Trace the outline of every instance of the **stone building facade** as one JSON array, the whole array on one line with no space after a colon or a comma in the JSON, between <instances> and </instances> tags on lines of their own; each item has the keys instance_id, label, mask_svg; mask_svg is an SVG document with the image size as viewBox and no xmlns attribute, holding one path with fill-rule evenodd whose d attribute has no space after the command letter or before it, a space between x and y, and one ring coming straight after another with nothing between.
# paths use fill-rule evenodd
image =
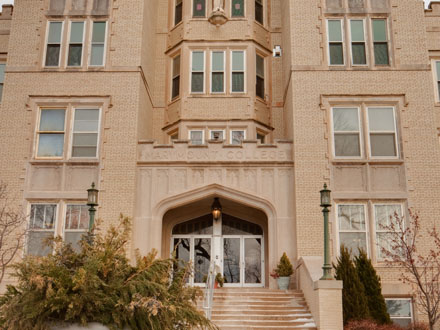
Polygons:
<instances>
[{"instance_id":1,"label":"stone building facade","mask_svg":"<svg viewBox=\"0 0 440 330\"><path fill-rule=\"evenodd\" d=\"M191 283L198 286L212 261L225 276L230 287L277 287L269 274L284 251L298 265L309 265L308 272L298 271L290 286L303 289L316 319L325 314L322 303L340 307L340 287L321 284L322 295L315 295L300 274L313 279L323 254L323 225L318 193L325 182L331 187L333 203L330 215L331 249L334 260L341 244L365 248L382 278L384 295L403 312L393 318L401 323L421 319L412 301L412 291L398 281L399 270L386 266L378 248L382 236L378 225L396 211L404 215L411 206L418 211L426 228L437 221L439 205L440 159L439 133L440 125L440 3L434 2L426 11L421 0L90 0L28 0L4 7L0 20L0 62L6 65L0 111L0 176L28 216L30 233L24 253L39 254L51 253L40 245L43 237L57 235L74 244L87 227L86 190L94 181L100 191L98 215L105 228L117 221L120 213L133 217L132 254L157 249L163 258L173 250L195 265ZM223 217L215 221L210 214L214 198L220 198ZM340 314L333 313L325 318L340 320ZM427 239L421 248L428 249L431 243Z\"/></svg>"}]
</instances>

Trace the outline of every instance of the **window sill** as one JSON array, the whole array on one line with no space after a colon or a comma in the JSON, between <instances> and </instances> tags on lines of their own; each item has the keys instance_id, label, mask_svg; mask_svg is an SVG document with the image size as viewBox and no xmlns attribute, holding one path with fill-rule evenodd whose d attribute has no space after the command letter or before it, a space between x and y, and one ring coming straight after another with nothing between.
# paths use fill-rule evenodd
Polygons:
<instances>
[{"instance_id":1,"label":"window sill","mask_svg":"<svg viewBox=\"0 0 440 330\"><path fill-rule=\"evenodd\" d=\"M176 29L182 25L183 25L183 20L181 20L181 21L174 25L170 30L170 32L172 32Z\"/></svg>"},{"instance_id":2,"label":"window sill","mask_svg":"<svg viewBox=\"0 0 440 330\"><path fill-rule=\"evenodd\" d=\"M352 165L362 165L366 164L377 165L400 165L404 163L405 162L401 159L333 159L331 162L336 165L345 165L343 164Z\"/></svg>"},{"instance_id":3,"label":"window sill","mask_svg":"<svg viewBox=\"0 0 440 330\"><path fill-rule=\"evenodd\" d=\"M181 97L179 96L171 100L168 104L168 106L170 106L174 104L175 103L176 103L181 100Z\"/></svg>"},{"instance_id":4,"label":"window sill","mask_svg":"<svg viewBox=\"0 0 440 330\"><path fill-rule=\"evenodd\" d=\"M99 165L100 161L96 158L85 158L83 159L71 159L67 160L61 159L34 159L29 162L32 165L65 165L63 164L70 165Z\"/></svg>"}]
</instances>

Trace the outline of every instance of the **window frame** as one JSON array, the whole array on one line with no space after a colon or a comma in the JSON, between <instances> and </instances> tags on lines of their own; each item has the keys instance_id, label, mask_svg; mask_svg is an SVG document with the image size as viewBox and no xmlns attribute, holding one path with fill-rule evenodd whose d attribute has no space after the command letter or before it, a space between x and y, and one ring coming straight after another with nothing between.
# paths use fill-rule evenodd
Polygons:
<instances>
[{"instance_id":1,"label":"window frame","mask_svg":"<svg viewBox=\"0 0 440 330\"><path fill-rule=\"evenodd\" d=\"M244 141L246 140L246 136L247 134L246 129L239 129L231 128L230 131L230 145L238 145L238 146L243 144L243 140ZM240 144L234 144L233 141L233 136L232 138L233 132L235 132L238 131L245 133L243 135L243 139Z\"/></svg>"},{"instance_id":2,"label":"window frame","mask_svg":"<svg viewBox=\"0 0 440 330\"><path fill-rule=\"evenodd\" d=\"M35 133L35 150L34 159L64 159L66 154L66 149L65 151L66 143L67 126L68 114L68 107L64 106L58 107L38 107L38 119L36 124ZM63 150L61 156L50 156L46 157L38 155L40 142L40 134L63 134ZM41 131L40 129L42 113L45 110L64 110L64 124L63 131Z\"/></svg>"},{"instance_id":3,"label":"window frame","mask_svg":"<svg viewBox=\"0 0 440 330\"><path fill-rule=\"evenodd\" d=\"M241 19L246 17L246 0L243 0L243 16L235 16L232 14L233 12L233 7L232 9L234 2L234 0L232 0L230 1L231 7L230 5L231 14L230 15L231 19Z\"/></svg>"},{"instance_id":4,"label":"window frame","mask_svg":"<svg viewBox=\"0 0 440 330\"><path fill-rule=\"evenodd\" d=\"M190 59L191 62L190 67L191 72L190 77L190 85L189 83L190 94L205 94L206 92L206 81L205 77L206 67L206 51L204 50L191 50L191 54ZM192 87L193 73L202 73L203 75L203 90L200 92L193 92ZM193 54L196 53L203 53L203 60L202 71L194 71L193 66Z\"/></svg>"},{"instance_id":5,"label":"window frame","mask_svg":"<svg viewBox=\"0 0 440 330\"><path fill-rule=\"evenodd\" d=\"M265 78L267 74L266 73L266 66L267 68L266 60L266 56L265 56L258 52L256 52L255 61L256 61L255 72L255 93L256 97L264 102L266 102L266 90L267 92L266 84L266 80ZM259 57L263 59L263 72L264 76L262 77L260 77L260 79L262 78L263 80L263 97L259 96L257 92L257 83L259 75L258 72L258 64L257 57Z\"/></svg>"},{"instance_id":6,"label":"window frame","mask_svg":"<svg viewBox=\"0 0 440 330\"><path fill-rule=\"evenodd\" d=\"M205 144L205 130L203 129L189 129L188 132L188 140L189 140L191 145L203 145ZM197 143L193 143L193 138L192 140L191 134L194 132L201 132L202 134L201 144Z\"/></svg>"},{"instance_id":7,"label":"window frame","mask_svg":"<svg viewBox=\"0 0 440 330\"><path fill-rule=\"evenodd\" d=\"M48 20L46 26L45 46L44 50L43 63L43 67L48 69L59 68L61 65L61 59L63 56L63 41L65 25L65 20ZM60 47L58 60L58 64L56 65L48 65L46 64L47 58L47 52L49 44L50 24L52 23L61 23L61 29L59 47ZM53 44L55 43L50 43Z\"/></svg>"},{"instance_id":8,"label":"window frame","mask_svg":"<svg viewBox=\"0 0 440 330\"><path fill-rule=\"evenodd\" d=\"M380 17L372 16L374 17L369 17L370 28L371 42L371 53L374 66L381 67L389 67L391 64L391 51L390 46L391 42L390 37L390 30L389 21L388 17ZM376 62L375 47L374 47L376 43L386 43L387 46L388 64L377 64ZM385 29L386 41L380 41L376 42L374 39L374 26L373 22L376 20L384 20L385 22Z\"/></svg>"},{"instance_id":9,"label":"window frame","mask_svg":"<svg viewBox=\"0 0 440 330\"><path fill-rule=\"evenodd\" d=\"M410 307L410 311L411 315L409 318L407 317L403 317L395 316L393 317L390 313L390 318L392 322L394 318L395 319L408 319L410 318L410 323L412 323L415 321L414 318L414 308L413 299L409 298L399 297L385 297L385 302L388 300L392 300L396 301L403 300L409 301ZM388 312L388 309L387 310Z\"/></svg>"},{"instance_id":10,"label":"window frame","mask_svg":"<svg viewBox=\"0 0 440 330\"><path fill-rule=\"evenodd\" d=\"M8 65L4 62L0 62L0 67L3 67L3 70L0 70L0 72L3 71L3 80L0 80L0 104L2 103L3 95L4 85L6 70L6 65Z\"/></svg>"},{"instance_id":11,"label":"window frame","mask_svg":"<svg viewBox=\"0 0 440 330\"><path fill-rule=\"evenodd\" d=\"M247 72L246 67L247 63L246 58L246 50L237 50L234 49L230 50L230 89L230 94L246 94L247 92L247 86L246 79L247 81L246 74ZM233 53L235 52L242 52L243 54L243 71L233 70ZM233 73L243 73L243 91L234 91L232 90L233 86Z\"/></svg>"},{"instance_id":12,"label":"window frame","mask_svg":"<svg viewBox=\"0 0 440 330\"><path fill-rule=\"evenodd\" d=\"M174 0L173 5L174 3L173 12L173 26L176 26L180 24L183 20L183 0ZM179 6L180 8L180 14L181 16L179 21L177 21L177 10Z\"/></svg>"},{"instance_id":13,"label":"window frame","mask_svg":"<svg viewBox=\"0 0 440 330\"><path fill-rule=\"evenodd\" d=\"M226 141L226 133L225 129L210 129L209 132L209 140L212 141ZM213 138L212 133L215 132L222 132L223 136L223 139L219 140Z\"/></svg>"},{"instance_id":14,"label":"window frame","mask_svg":"<svg viewBox=\"0 0 440 330\"><path fill-rule=\"evenodd\" d=\"M345 35L345 22L344 18L329 18L326 20L327 30L327 47L328 65L332 67L344 67L346 64L346 56ZM329 21L339 21L341 26L341 40L342 48L343 64L331 64L330 45L332 43L337 43L334 41L330 41L330 34Z\"/></svg>"},{"instance_id":15,"label":"window frame","mask_svg":"<svg viewBox=\"0 0 440 330\"><path fill-rule=\"evenodd\" d=\"M435 91L436 89L435 98L435 102L438 103L440 102L440 58L434 58L432 59L431 60L431 65L433 69L432 71L435 84ZM438 62L438 66L437 68L437 64Z\"/></svg>"},{"instance_id":16,"label":"window frame","mask_svg":"<svg viewBox=\"0 0 440 330\"><path fill-rule=\"evenodd\" d=\"M368 50L367 45L369 45L368 39L369 40L367 31L366 26L366 19L367 18L364 17L360 18L348 18L349 33L350 54L352 67L367 67L370 65L369 61L369 57L371 53L372 52ZM353 21L362 21L363 30L363 34L364 40L363 40L365 56L365 64L354 64L353 48L353 44L359 44L363 42L357 41L353 41L352 38L352 33L351 22ZM371 21L371 17L369 20Z\"/></svg>"},{"instance_id":17,"label":"window frame","mask_svg":"<svg viewBox=\"0 0 440 330\"><path fill-rule=\"evenodd\" d=\"M64 207L63 217L62 226L62 236L63 242L66 242L66 233L80 233L87 234L89 231L90 221L90 217L88 220L88 227L85 229L66 229L67 219L67 213L70 205L71 206L81 206L81 207L85 206L87 210L87 214L89 215L89 210L88 212L89 207L86 203L86 200L82 203L78 202L73 203L68 201L66 201Z\"/></svg>"},{"instance_id":18,"label":"window frame","mask_svg":"<svg viewBox=\"0 0 440 330\"><path fill-rule=\"evenodd\" d=\"M207 1L205 0L203 0L205 4L205 11L203 16L198 16L194 15L195 3L196 0L192 0L191 2L192 6L191 15L192 19L203 19L207 17L207 12L208 10L207 5ZM183 6L183 2L182 0L182 4Z\"/></svg>"},{"instance_id":19,"label":"window frame","mask_svg":"<svg viewBox=\"0 0 440 330\"><path fill-rule=\"evenodd\" d=\"M365 105L364 113L365 127L368 136L366 138L368 145L368 154L369 158L374 159L400 159L399 140L397 129L397 121L396 110L395 106L386 105L382 106L375 105L371 106L369 105ZM376 109L387 108L391 108L393 109L394 141L395 148L396 154L395 156L373 156L372 153L371 135L369 117L369 109ZM373 134L382 134L391 133L391 131L373 131Z\"/></svg>"},{"instance_id":20,"label":"window frame","mask_svg":"<svg viewBox=\"0 0 440 330\"><path fill-rule=\"evenodd\" d=\"M170 101L172 102L180 98L181 90L180 86L181 84L182 58L180 53L178 53L171 57L171 82L170 97ZM178 58L179 60L179 70L178 74L174 74L174 61ZM174 80L177 79L177 77L179 81L177 93L174 97Z\"/></svg>"},{"instance_id":21,"label":"window frame","mask_svg":"<svg viewBox=\"0 0 440 330\"><path fill-rule=\"evenodd\" d=\"M83 67L84 63L84 59L85 43L86 30L88 27L87 20L68 20L69 24L67 39L65 64L66 68L79 68ZM80 43L73 43L73 45L77 45L81 44L81 64L79 65L69 65L70 47L72 43L71 42L72 24L74 23L83 23L83 29L82 42Z\"/></svg>"},{"instance_id":22,"label":"window frame","mask_svg":"<svg viewBox=\"0 0 440 330\"><path fill-rule=\"evenodd\" d=\"M222 94L226 94L226 51L224 50L211 50L210 55L210 94L220 95ZM213 73L223 73L223 82L222 91L220 92L213 91ZM214 72L213 65L214 65L213 56L214 53L222 53L223 55L223 70L221 71L215 70Z\"/></svg>"},{"instance_id":23,"label":"window frame","mask_svg":"<svg viewBox=\"0 0 440 330\"><path fill-rule=\"evenodd\" d=\"M362 106L356 105L358 106L349 106L346 105L342 106L331 106L330 117L331 128L332 140L332 154L334 159L365 159L364 150L365 146L364 145L364 141L362 119ZM336 156L336 151L335 134L336 133L334 126L334 108L339 109L352 109L356 108L358 112L358 117L359 130L358 132L359 136L359 140L360 156ZM348 131L344 133L353 134L354 131Z\"/></svg>"},{"instance_id":24,"label":"window frame","mask_svg":"<svg viewBox=\"0 0 440 330\"><path fill-rule=\"evenodd\" d=\"M265 5L264 0L254 0L254 21L262 25L263 27L265 24ZM261 10L262 14L261 21L257 20L257 3L258 1L261 6Z\"/></svg>"},{"instance_id":25,"label":"window frame","mask_svg":"<svg viewBox=\"0 0 440 330\"><path fill-rule=\"evenodd\" d=\"M368 258L372 255L371 251L370 240L371 232L370 228L369 213L368 203L364 202L351 202L339 202L335 203L335 216L336 234L337 232L336 239L337 254L339 257L340 253L341 242L340 233L365 233L366 245L366 251ZM343 230L341 231L340 227L339 218L339 206L362 206L364 211L365 231ZM351 251L355 253L357 252Z\"/></svg>"},{"instance_id":26,"label":"window frame","mask_svg":"<svg viewBox=\"0 0 440 330\"><path fill-rule=\"evenodd\" d=\"M107 53L108 29L108 20L91 20L89 31L89 40L90 38L88 53L88 67L94 68L98 68L105 67L106 63ZM93 39L93 28L95 23L105 23L105 27L104 42L102 43L94 43L97 44L102 44L103 46L103 52L102 65L95 65L91 64L92 54L93 44L94 46Z\"/></svg>"},{"instance_id":27,"label":"window frame","mask_svg":"<svg viewBox=\"0 0 440 330\"><path fill-rule=\"evenodd\" d=\"M99 153L100 149L101 135L102 111L102 107L98 107L88 106L83 105L81 106L71 106L71 114L69 144L69 159L99 159L100 155ZM89 133L97 133L96 155L93 157L87 156L83 157L77 156L73 156L73 143L75 131L74 130L75 120L75 116L76 110L98 110L98 127L96 132L89 131L85 132L85 131L79 132L84 134Z\"/></svg>"},{"instance_id":28,"label":"window frame","mask_svg":"<svg viewBox=\"0 0 440 330\"><path fill-rule=\"evenodd\" d=\"M39 202L29 201L28 204L28 214L29 214L27 222L27 228L29 233L34 232L53 232L53 238L55 238L59 230L59 217L60 207L59 202L53 202L49 200L47 201L37 201ZM32 215L32 205L46 205L55 206L54 215L54 224L52 230L42 229L31 229ZM23 251L23 255L41 256L40 255L30 254L29 252L30 234L26 235L24 248ZM54 249L53 246L48 254L54 253ZM35 215L34 218L35 220Z\"/></svg>"}]
</instances>

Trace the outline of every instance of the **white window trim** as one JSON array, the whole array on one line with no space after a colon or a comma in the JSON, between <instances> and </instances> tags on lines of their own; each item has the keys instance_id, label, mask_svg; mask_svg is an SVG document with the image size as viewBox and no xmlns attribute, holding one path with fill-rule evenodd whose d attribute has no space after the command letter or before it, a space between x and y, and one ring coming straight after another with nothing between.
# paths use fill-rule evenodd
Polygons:
<instances>
[{"instance_id":1,"label":"white window trim","mask_svg":"<svg viewBox=\"0 0 440 330\"><path fill-rule=\"evenodd\" d=\"M88 25L86 20L77 20L79 21L74 20L70 20L69 23L68 33L67 38L68 40L66 48L65 66L68 68L79 68L84 66L84 61L85 41L86 30L88 26ZM68 64L70 52L71 37L72 23L79 23L82 22L83 24L83 33L81 45L82 46L81 53L81 64L78 66L69 66ZM74 43L77 44L79 43Z\"/></svg>"},{"instance_id":2,"label":"white window trim","mask_svg":"<svg viewBox=\"0 0 440 330\"><path fill-rule=\"evenodd\" d=\"M182 93L181 87L182 73L181 75L182 69L181 65L182 63L182 58L181 53L178 53L171 57L171 87L169 92L170 94L170 102L173 102L181 98L181 91ZM178 76L179 78L179 93L174 98L173 95L173 85L174 79ZM174 61L178 56L179 58L179 73L178 75L174 75Z\"/></svg>"},{"instance_id":3,"label":"white window trim","mask_svg":"<svg viewBox=\"0 0 440 330\"><path fill-rule=\"evenodd\" d=\"M226 92L226 52L223 50L212 50L210 53L210 93L213 94L218 95L225 94ZM222 72L223 74L223 91L221 92L215 92L211 89L213 89L213 85L212 80L213 73L219 73ZM223 71L214 71L213 68L213 53L223 53Z\"/></svg>"},{"instance_id":4,"label":"white window trim","mask_svg":"<svg viewBox=\"0 0 440 330\"><path fill-rule=\"evenodd\" d=\"M233 144L232 141L233 140L232 136L233 132L240 131L240 132L244 132L243 139L242 143L246 138L247 134L246 129L230 129L230 140L229 140L231 145L240 145L238 144Z\"/></svg>"},{"instance_id":5,"label":"white window trim","mask_svg":"<svg viewBox=\"0 0 440 330\"><path fill-rule=\"evenodd\" d=\"M439 62L440 64L440 58L433 58L432 60L431 58L431 63L433 78L434 82L435 98L435 102L438 103L440 102L440 90L439 86L440 78L440 72L437 72L437 67L436 63Z\"/></svg>"},{"instance_id":6,"label":"white window trim","mask_svg":"<svg viewBox=\"0 0 440 330\"><path fill-rule=\"evenodd\" d=\"M90 24L89 40L88 45L89 43L88 52L88 67L96 68L105 67L106 63L107 54L107 50L108 30L108 21L104 20L91 20L89 26ZM105 36L103 46L103 64L101 65L92 65L91 63L91 59L93 40L93 27L95 22L101 22L105 23Z\"/></svg>"},{"instance_id":7,"label":"white window trim","mask_svg":"<svg viewBox=\"0 0 440 330\"><path fill-rule=\"evenodd\" d=\"M206 65L206 52L203 50L193 50L192 49L190 58L191 62L191 70L190 79L189 90L190 94L205 94L206 90L206 81L205 77ZM192 75L194 72L197 73L203 73L203 91L201 92L193 92L192 89ZM202 52L203 54L203 71L194 71L192 65L193 67L193 56L194 52Z\"/></svg>"},{"instance_id":8,"label":"white window trim","mask_svg":"<svg viewBox=\"0 0 440 330\"><path fill-rule=\"evenodd\" d=\"M86 229L66 229L67 213L68 206L87 206L86 201L82 202L84 203L76 202L70 202L68 201L64 203L65 205L63 214L62 229L62 237L64 241L65 239L65 233L68 232L70 233L75 232L82 233L86 233L88 232L88 228Z\"/></svg>"},{"instance_id":9,"label":"white window trim","mask_svg":"<svg viewBox=\"0 0 440 330\"><path fill-rule=\"evenodd\" d=\"M205 131L202 129L190 129L192 130L188 130L188 139L191 143L192 145L191 133L194 132L202 132L202 141L201 145L205 144ZM199 145L197 144L192 144L195 145Z\"/></svg>"},{"instance_id":10,"label":"white window trim","mask_svg":"<svg viewBox=\"0 0 440 330\"><path fill-rule=\"evenodd\" d=\"M369 65L369 54L372 52L369 52L368 45L369 45L367 32L366 25L366 19L364 18L350 18L349 20L348 18L349 41L350 45L350 49L351 65L354 67L368 67ZM362 21L363 23L364 44L365 50L365 54L366 64L354 64L353 61L353 51L352 47L353 43L352 39L351 22L352 21ZM354 43L358 43L360 42L356 42Z\"/></svg>"},{"instance_id":11,"label":"white window trim","mask_svg":"<svg viewBox=\"0 0 440 330\"><path fill-rule=\"evenodd\" d=\"M223 137L222 141L225 141L226 139L226 133L224 129L211 129L213 130L209 130L209 136L210 140L212 140L217 141L213 139L212 136L212 132L221 132L219 131L223 132Z\"/></svg>"},{"instance_id":12,"label":"white window trim","mask_svg":"<svg viewBox=\"0 0 440 330\"><path fill-rule=\"evenodd\" d=\"M364 157L364 144L362 120L361 118L362 114L362 110L360 106L332 106L331 109L331 114L330 119L332 139L332 154L335 160L336 159L363 159ZM355 109L355 107L358 111L359 131L358 130L359 136L359 137L360 156L336 156L335 149L335 132L336 134L334 127L334 117L333 112L335 108L340 109ZM355 134L355 131L351 132ZM346 133L352 133L350 132L352 131L348 132Z\"/></svg>"},{"instance_id":13,"label":"white window trim","mask_svg":"<svg viewBox=\"0 0 440 330\"><path fill-rule=\"evenodd\" d=\"M247 73L247 69L246 71L247 66L246 55L246 50L231 50L230 53L230 91L228 91L232 94L246 94L247 92L247 78L246 80ZM239 72L237 73L243 72L243 78L244 82L243 87L244 90L241 92L236 92L232 91L232 76L234 72ZM243 52L243 70L241 71L234 71L233 68L233 52Z\"/></svg>"},{"instance_id":14,"label":"white window trim","mask_svg":"<svg viewBox=\"0 0 440 330\"><path fill-rule=\"evenodd\" d=\"M102 111L102 107L84 106L77 106L79 107L72 106L71 109L70 132L69 136L69 140L68 151L69 149L68 157L71 159L99 159L100 155L100 149L101 133ZM73 154L73 139L75 119L75 113L77 109L82 110L80 109L91 110L98 110L99 114L98 119L98 127L97 131L98 137L97 136L96 156L94 157L74 157ZM87 132L88 133L94 133L96 132ZM86 132L82 132L82 133L86 133Z\"/></svg>"},{"instance_id":15,"label":"white window trim","mask_svg":"<svg viewBox=\"0 0 440 330\"><path fill-rule=\"evenodd\" d=\"M38 107L38 120L36 124L35 133L35 150L34 159L64 159L66 152L65 147L66 149L66 137L67 133L66 131L67 127L68 111L68 106L62 106L58 107ZM43 110L61 110L62 108L64 111L64 124L63 133L64 137L63 142L63 156L52 156L48 157L38 156L40 134L44 134L46 132L53 132L51 131L40 131L41 114ZM53 130L54 134L61 134L61 131L58 132Z\"/></svg>"},{"instance_id":16,"label":"white window trim","mask_svg":"<svg viewBox=\"0 0 440 330\"><path fill-rule=\"evenodd\" d=\"M327 19L326 23L327 31L327 49L328 65L332 67L342 67L346 65L346 61L345 32L345 20L342 18L335 18L333 19ZM341 25L341 35L342 41L341 39L342 46L343 64L331 64L330 61L331 61L330 56L330 43L333 41L330 41L329 30L329 21L339 21Z\"/></svg>"},{"instance_id":17,"label":"white window trim","mask_svg":"<svg viewBox=\"0 0 440 330\"><path fill-rule=\"evenodd\" d=\"M336 234L336 240L337 256L340 256L340 246L341 248L340 232L347 233L365 233L366 237L366 247L367 251L366 252L368 257L371 257L370 238L369 217L367 203L344 203L338 202L340 203L335 203L335 223L337 236ZM363 206L364 210L365 231L358 231L340 230L339 219L339 206ZM351 251L355 253L357 251Z\"/></svg>"},{"instance_id":18,"label":"white window trim","mask_svg":"<svg viewBox=\"0 0 440 330\"><path fill-rule=\"evenodd\" d=\"M400 298L386 297L385 300L404 300L409 301L410 305L410 310L411 316L409 317L395 316L393 317L390 313L390 318L393 319L411 319L411 322L409 323L413 323L414 321L414 317L413 302L411 298Z\"/></svg>"},{"instance_id":19,"label":"white window trim","mask_svg":"<svg viewBox=\"0 0 440 330\"><path fill-rule=\"evenodd\" d=\"M382 67L386 67L391 66L391 59L390 38L389 34L390 30L389 21L388 17L370 17L369 20L370 29L369 30L371 37L371 47L370 45L372 56L372 60L374 64L374 66ZM383 20L385 21L385 25L386 31L385 30L388 55L388 64L376 64L375 59L375 53L374 46L375 42L374 38L373 21L376 20ZM382 43L384 42L383 40Z\"/></svg>"},{"instance_id":20,"label":"white window trim","mask_svg":"<svg viewBox=\"0 0 440 330\"><path fill-rule=\"evenodd\" d=\"M399 148L397 127L396 110L394 106L390 106L386 105L382 106L370 106L366 105L364 111L365 109L365 113L364 116L366 125L365 126L367 130L367 134L368 148L369 157L372 159L399 159L399 155L400 153ZM394 129L394 142L395 146L396 154L395 156L372 156L370 133L369 112L368 114L369 109L373 109L376 108L391 108L393 109L393 113L394 121L393 119ZM376 133L391 133L391 131L374 131L373 134Z\"/></svg>"},{"instance_id":21,"label":"white window trim","mask_svg":"<svg viewBox=\"0 0 440 330\"><path fill-rule=\"evenodd\" d=\"M63 20L49 20L46 25L46 29L45 44L43 60L43 67L46 68L59 68L61 63L61 59L63 55L63 43L64 29L65 21ZM56 66L46 66L46 59L47 55L48 41L50 29L50 23L53 22L58 22L62 24L61 30L60 43L60 50L59 54L58 63Z\"/></svg>"}]
</instances>

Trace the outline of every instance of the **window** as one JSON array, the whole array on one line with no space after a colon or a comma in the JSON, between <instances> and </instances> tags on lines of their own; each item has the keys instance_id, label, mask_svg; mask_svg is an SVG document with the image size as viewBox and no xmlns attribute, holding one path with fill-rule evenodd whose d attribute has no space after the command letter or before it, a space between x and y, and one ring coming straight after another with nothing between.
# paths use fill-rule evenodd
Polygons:
<instances>
[{"instance_id":1,"label":"window","mask_svg":"<svg viewBox=\"0 0 440 330\"><path fill-rule=\"evenodd\" d=\"M257 96L263 99L265 98L265 83L264 81L265 77L264 58L257 54L256 57L256 96Z\"/></svg>"},{"instance_id":2,"label":"window","mask_svg":"<svg viewBox=\"0 0 440 330\"><path fill-rule=\"evenodd\" d=\"M205 58L204 54L206 54L202 51L193 51L192 54L191 80L191 92L194 93L204 93L204 76Z\"/></svg>"},{"instance_id":3,"label":"window","mask_svg":"<svg viewBox=\"0 0 440 330\"><path fill-rule=\"evenodd\" d=\"M243 17L245 16L244 11L244 0L232 0L231 3L231 17Z\"/></svg>"},{"instance_id":4,"label":"window","mask_svg":"<svg viewBox=\"0 0 440 330\"><path fill-rule=\"evenodd\" d=\"M177 98L180 94L180 55L179 55L174 58L173 57L172 77L172 96L171 94L172 99L173 99Z\"/></svg>"},{"instance_id":5,"label":"window","mask_svg":"<svg viewBox=\"0 0 440 330\"><path fill-rule=\"evenodd\" d=\"M367 65L366 54L364 24L364 20L350 20L351 43L352 61L352 65Z\"/></svg>"},{"instance_id":6,"label":"window","mask_svg":"<svg viewBox=\"0 0 440 330\"><path fill-rule=\"evenodd\" d=\"M37 157L44 158L63 158L65 127L65 109L42 109L40 113L40 120L37 133Z\"/></svg>"},{"instance_id":7,"label":"window","mask_svg":"<svg viewBox=\"0 0 440 330\"><path fill-rule=\"evenodd\" d=\"M67 205L66 209L64 229L64 241L71 244L73 248L77 251L79 250L79 243L83 235L87 233L89 228L89 207L86 205Z\"/></svg>"},{"instance_id":8,"label":"window","mask_svg":"<svg viewBox=\"0 0 440 330\"><path fill-rule=\"evenodd\" d=\"M3 89L4 85L5 71L6 64L0 64L0 103L2 100Z\"/></svg>"},{"instance_id":9,"label":"window","mask_svg":"<svg viewBox=\"0 0 440 330\"><path fill-rule=\"evenodd\" d=\"M334 153L336 157L361 157L360 134L359 108L333 108L333 121L334 143Z\"/></svg>"},{"instance_id":10,"label":"window","mask_svg":"<svg viewBox=\"0 0 440 330\"><path fill-rule=\"evenodd\" d=\"M256 133L257 139L261 144L265 144L265 140L266 136L262 133L258 132Z\"/></svg>"},{"instance_id":11,"label":"window","mask_svg":"<svg viewBox=\"0 0 440 330\"><path fill-rule=\"evenodd\" d=\"M261 24L264 24L263 7L263 0L255 0L255 20Z\"/></svg>"},{"instance_id":12,"label":"window","mask_svg":"<svg viewBox=\"0 0 440 330\"><path fill-rule=\"evenodd\" d=\"M59 66L60 62L60 55L62 36L63 22L58 22L50 21L48 24L48 35L47 40L46 53L45 66L50 67L55 67Z\"/></svg>"},{"instance_id":13,"label":"window","mask_svg":"<svg viewBox=\"0 0 440 330\"><path fill-rule=\"evenodd\" d=\"M98 136L99 128L99 119L100 113L99 109L75 109L74 114L74 120L72 144L72 157L97 157Z\"/></svg>"},{"instance_id":14,"label":"window","mask_svg":"<svg viewBox=\"0 0 440 330\"><path fill-rule=\"evenodd\" d=\"M383 260L387 258L383 253L382 249L391 249L390 243L392 238L389 237L389 233L386 229L392 222L396 215L400 217L402 216L402 206L399 204L383 204L385 205L376 204L374 206L375 228L376 231L377 257L378 260ZM405 230L402 227L401 230Z\"/></svg>"},{"instance_id":15,"label":"window","mask_svg":"<svg viewBox=\"0 0 440 330\"><path fill-rule=\"evenodd\" d=\"M384 19L372 19L373 34L373 38L374 56L376 66L377 65L389 65L388 43L387 28L387 21Z\"/></svg>"},{"instance_id":16,"label":"window","mask_svg":"<svg viewBox=\"0 0 440 330\"><path fill-rule=\"evenodd\" d=\"M333 144L335 158L361 158L366 154L372 158L398 158L398 147L395 111L393 107L367 107L363 105L360 107L336 107L332 108ZM363 149L368 149L368 153Z\"/></svg>"},{"instance_id":17,"label":"window","mask_svg":"<svg viewBox=\"0 0 440 330\"><path fill-rule=\"evenodd\" d=\"M244 130L231 130L231 144L234 145L238 145L242 144L242 141L246 138Z\"/></svg>"},{"instance_id":18,"label":"window","mask_svg":"<svg viewBox=\"0 0 440 330\"><path fill-rule=\"evenodd\" d=\"M367 235L367 230L365 209L365 205L355 205L348 204L346 205L338 205L337 207L339 239L339 245L343 245L351 251L352 255L358 255L358 248L360 248L367 252L368 252Z\"/></svg>"},{"instance_id":19,"label":"window","mask_svg":"<svg viewBox=\"0 0 440 330\"><path fill-rule=\"evenodd\" d=\"M68 52L68 59L67 66L81 66L82 64L83 45L84 33L84 22L71 22L70 27L69 49Z\"/></svg>"},{"instance_id":20,"label":"window","mask_svg":"<svg viewBox=\"0 0 440 330\"><path fill-rule=\"evenodd\" d=\"M327 20L328 27L328 31L329 51L329 57L330 65L343 65L344 61L343 48L344 48L342 28L342 20Z\"/></svg>"},{"instance_id":21,"label":"window","mask_svg":"<svg viewBox=\"0 0 440 330\"><path fill-rule=\"evenodd\" d=\"M244 51L232 51L232 61L231 84L231 92L236 93L244 92L245 90L244 83L245 85L245 68Z\"/></svg>"},{"instance_id":22,"label":"window","mask_svg":"<svg viewBox=\"0 0 440 330\"><path fill-rule=\"evenodd\" d=\"M224 81L225 53L222 51L218 52L212 52L211 63L211 93L224 93L224 87L225 79Z\"/></svg>"},{"instance_id":23,"label":"window","mask_svg":"<svg viewBox=\"0 0 440 330\"><path fill-rule=\"evenodd\" d=\"M193 17L205 17L206 15L206 0L193 0Z\"/></svg>"},{"instance_id":24,"label":"window","mask_svg":"<svg viewBox=\"0 0 440 330\"><path fill-rule=\"evenodd\" d=\"M183 5L182 1L184 0L175 0L175 10L174 21L174 25L176 25L182 21L182 13Z\"/></svg>"},{"instance_id":25,"label":"window","mask_svg":"<svg viewBox=\"0 0 440 330\"><path fill-rule=\"evenodd\" d=\"M189 133L189 138L191 142L192 145L202 145L204 142L204 131L202 130L190 130Z\"/></svg>"},{"instance_id":26,"label":"window","mask_svg":"<svg viewBox=\"0 0 440 330\"><path fill-rule=\"evenodd\" d=\"M211 130L210 133L210 139L212 140L219 141L223 141L224 139L225 133L224 135L224 130Z\"/></svg>"},{"instance_id":27,"label":"window","mask_svg":"<svg viewBox=\"0 0 440 330\"><path fill-rule=\"evenodd\" d=\"M405 298L388 298L390 299L385 299L387 307L388 312L393 323L405 328L410 325L413 321L412 303L411 299Z\"/></svg>"},{"instance_id":28,"label":"window","mask_svg":"<svg viewBox=\"0 0 440 330\"><path fill-rule=\"evenodd\" d=\"M47 239L53 238L55 233L55 228L57 213L57 204L32 204L31 207L29 227L29 233L27 245L27 252L29 255L40 256L44 256L52 252L52 247L46 243Z\"/></svg>"},{"instance_id":29,"label":"window","mask_svg":"<svg viewBox=\"0 0 440 330\"><path fill-rule=\"evenodd\" d=\"M90 62L90 66L104 66L105 52L106 27L106 22L93 22L92 40L91 45Z\"/></svg>"},{"instance_id":30,"label":"window","mask_svg":"<svg viewBox=\"0 0 440 330\"><path fill-rule=\"evenodd\" d=\"M438 98L437 102L439 102L440 100L440 61L435 61L436 73L436 78L437 96Z\"/></svg>"}]
</instances>

